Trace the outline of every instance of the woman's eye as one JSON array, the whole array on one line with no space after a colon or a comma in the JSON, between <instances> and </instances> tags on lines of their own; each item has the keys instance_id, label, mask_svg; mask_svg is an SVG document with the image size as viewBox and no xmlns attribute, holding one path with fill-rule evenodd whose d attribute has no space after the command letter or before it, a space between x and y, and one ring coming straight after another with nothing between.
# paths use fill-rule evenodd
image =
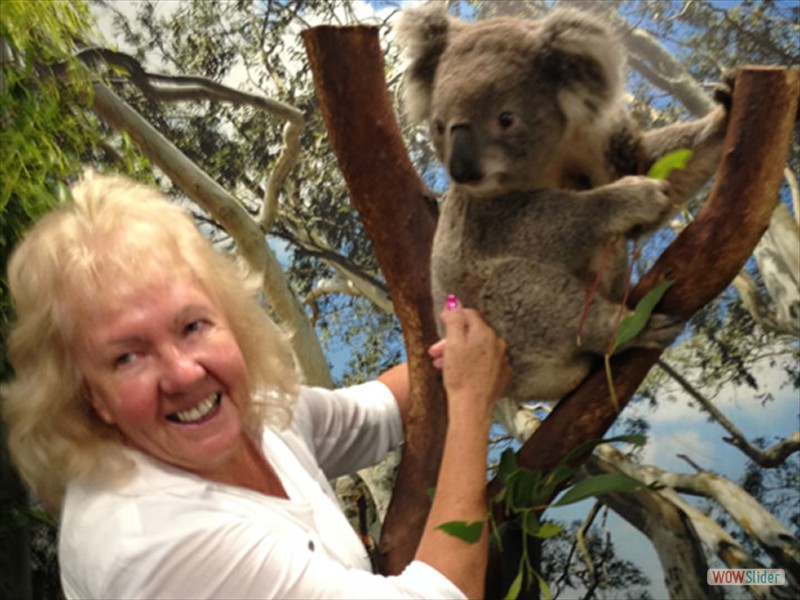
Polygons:
<instances>
[{"instance_id":1,"label":"woman's eye","mask_svg":"<svg viewBox=\"0 0 800 600\"><path fill-rule=\"evenodd\" d=\"M130 364L134 361L136 357L135 353L131 352L128 352L117 355L113 361L115 367L123 367Z\"/></svg>"},{"instance_id":2,"label":"woman's eye","mask_svg":"<svg viewBox=\"0 0 800 600\"><path fill-rule=\"evenodd\" d=\"M201 320L197 320L188 323L185 327L184 330L187 334L196 332L201 330L206 325L206 321Z\"/></svg>"}]
</instances>

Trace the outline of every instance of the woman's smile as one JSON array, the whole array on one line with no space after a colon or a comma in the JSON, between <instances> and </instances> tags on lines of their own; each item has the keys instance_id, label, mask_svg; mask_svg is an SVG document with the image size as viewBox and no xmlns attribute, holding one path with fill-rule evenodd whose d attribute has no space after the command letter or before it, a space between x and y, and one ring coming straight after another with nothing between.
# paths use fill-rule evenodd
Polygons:
<instances>
[{"instance_id":1,"label":"woman's smile","mask_svg":"<svg viewBox=\"0 0 800 600\"><path fill-rule=\"evenodd\" d=\"M167 419L173 422L177 423L193 425L204 423L214 417L219 411L222 395L218 392L208 396L194 407L168 415Z\"/></svg>"}]
</instances>

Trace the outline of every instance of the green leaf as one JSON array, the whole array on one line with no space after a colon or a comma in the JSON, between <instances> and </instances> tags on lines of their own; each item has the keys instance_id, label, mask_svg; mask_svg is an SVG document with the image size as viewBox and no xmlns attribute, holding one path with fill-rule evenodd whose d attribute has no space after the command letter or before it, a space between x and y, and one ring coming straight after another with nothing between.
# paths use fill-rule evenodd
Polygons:
<instances>
[{"instance_id":1,"label":"green leaf","mask_svg":"<svg viewBox=\"0 0 800 600\"><path fill-rule=\"evenodd\" d=\"M622 320L618 329L615 341L615 348L620 346L634 338L637 334L643 330L655 307L661 299L667 290L674 283L670 279L663 282L651 290L638 302L633 315L629 316Z\"/></svg>"},{"instance_id":2,"label":"green leaf","mask_svg":"<svg viewBox=\"0 0 800 600\"><path fill-rule=\"evenodd\" d=\"M522 518L520 520L522 528L523 534L529 536L535 536L540 531L542 524L539 518L537 511L533 510L527 510L522 514Z\"/></svg>"},{"instance_id":3,"label":"green leaf","mask_svg":"<svg viewBox=\"0 0 800 600\"><path fill-rule=\"evenodd\" d=\"M436 529L439 529L452 536L460 539L468 543L473 544L478 542L482 534L485 523L483 520L470 523L463 521L450 521L437 526Z\"/></svg>"},{"instance_id":4,"label":"green leaf","mask_svg":"<svg viewBox=\"0 0 800 600\"><path fill-rule=\"evenodd\" d=\"M516 454L514 452L511 448L506 448L501 455L497 470L497 476L500 482L504 484L508 478L517 468Z\"/></svg>"},{"instance_id":5,"label":"green leaf","mask_svg":"<svg viewBox=\"0 0 800 600\"><path fill-rule=\"evenodd\" d=\"M517 575L509 588L504 600L515 600L519 597L521 590L523 578L523 568L521 563L520 567Z\"/></svg>"},{"instance_id":6,"label":"green leaf","mask_svg":"<svg viewBox=\"0 0 800 600\"><path fill-rule=\"evenodd\" d=\"M545 498L542 498L543 501L550 498L552 494L561 484L563 482L573 477L577 471L576 468L568 466L562 462L547 476L543 491Z\"/></svg>"},{"instance_id":7,"label":"green leaf","mask_svg":"<svg viewBox=\"0 0 800 600\"><path fill-rule=\"evenodd\" d=\"M556 502L551 506L562 506L578 502L587 498L611 492L630 492L638 490L642 487L641 483L623 474L605 474L588 478L577 483L571 488Z\"/></svg>"},{"instance_id":8,"label":"green leaf","mask_svg":"<svg viewBox=\"0 0 800 600\"><path fill-rule=\"evenodd\" d=\"M647 176L654 179L665 180L673 170L680 170L684 169L693 155L693 151L689 149L679 149L667 154L656 161L648 172Z\"/></svg>"},{"instance_id":9,"label":"green leaf","mask_svg":"<svg viewBox=\"0 0 800 600\"><path fill-rule=\"evenodd\" d=\"M545 600L552 600L552 594L546 582L542 576L538 572L534 570L533 573L537 580L539 584L540 590Z\"/></svg>"},{"instance_id":10,"label":"green leaf","mask_svg":"<svg viewBox=\"0 0 800 600\"><path fill-rule=\"evenodd\" d=\"M530 507L534 502L534 492L541 478L541 474L528 469L520 468L510 475L506 483L508 488L507 501L508 505L512 510L526 508Z\"/></svg>"},{"instance_id":11,"label":"green leaf","mask_svg":"<svg viewBox=\"0 0 800 600\"><path fill-rule=\"evenodd\" d=\"M545 539L553 537L560 533L563 529L560 525L550 522L543 522L538 531L533 535L538 538Z\"/></svg>"}]
</instances>

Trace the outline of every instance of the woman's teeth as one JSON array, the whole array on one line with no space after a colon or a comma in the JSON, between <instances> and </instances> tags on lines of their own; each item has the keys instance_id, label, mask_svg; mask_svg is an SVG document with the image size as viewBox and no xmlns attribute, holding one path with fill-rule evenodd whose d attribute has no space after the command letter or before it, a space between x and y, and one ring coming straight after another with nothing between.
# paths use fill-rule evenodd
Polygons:
<instances>
[{"instance_id":1,"label":"woman's teeth","mask_svg":"<svg viewBox=\"0 0 800 600\"><path fill-rule=\"evenodd\" d=\"M220 393L215 393L204 400L194 407L186 410L177 412L167 418L171 420L182 423L190 423L198 421L209 415L215 408L220 398Z\"/></svg>"}]
</instances>

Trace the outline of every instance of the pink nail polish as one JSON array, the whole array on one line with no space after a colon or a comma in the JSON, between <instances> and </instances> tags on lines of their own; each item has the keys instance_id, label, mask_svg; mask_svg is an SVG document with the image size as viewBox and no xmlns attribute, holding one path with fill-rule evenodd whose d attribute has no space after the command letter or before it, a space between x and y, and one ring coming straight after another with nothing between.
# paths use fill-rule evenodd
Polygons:
<instances>
[{"instance_id":1,"label":"pink nail polish","mask_svg":"<svg viewBox=\"0 0 800 600\"><path fill-rule=\"evenodd\" d=\"M459 305L459 301L455 295L447 295L446 302L445 306L446 310L451 311L456 309Z\"/></svg>"}]
</instances>

